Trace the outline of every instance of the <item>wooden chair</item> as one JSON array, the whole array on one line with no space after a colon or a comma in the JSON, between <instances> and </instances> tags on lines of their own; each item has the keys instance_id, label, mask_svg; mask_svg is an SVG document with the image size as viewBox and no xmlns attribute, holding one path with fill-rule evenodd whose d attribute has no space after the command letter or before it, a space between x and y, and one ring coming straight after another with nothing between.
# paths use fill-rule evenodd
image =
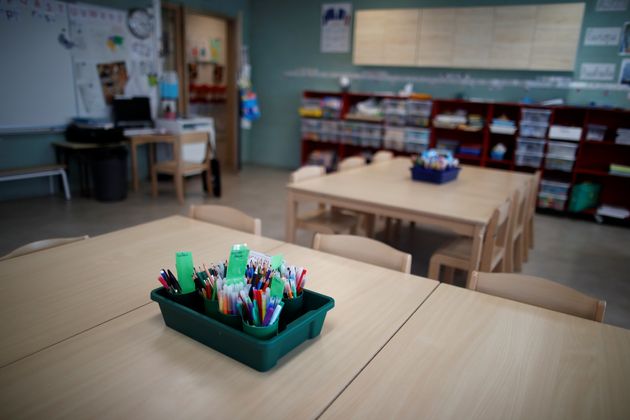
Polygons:
<instances>
[{"instance_id":1,"label":"wooden chair","mask_svg":"<svg viewBox=\"0 0 630 420\"><path fill-rule=\"evenodd\" d=\"M37 252L43 250L67 244L88 239L88 234L83 236L76 237L58 238L46 239L33 242L20 247L5 255L0 257L0 261L9 259Z\"/></svg>"},{"instance_id":2,"label":"wooden chair","mask_svg":"<svg viewBox=\"0 0 630 420\"><path fill-rule=\"evenodd\" d=\"M314 236L313 245L313 249L359 261L406 273L410 273L412 260L412 256L383 243L373 239L358 236L348 235L323 235L318 233Z\"/></svg>"},{"instance_id":3,"label":"wooden chair","mask_svg":"<svg viewBox=\"0 0 630 420\"><path fill-rule=\"evenodd\" d=\"M482 246L480 269L484 271L504 271L506 262L506 245L508 245L508 237L510 221L512 216L512 200L506 201L494 211L486 230ZM430 260L428 277L439 281L440 269L444 266L444 282L452 283L455 269L469 271L474 268L470 266L470 258L472 250L472 239L461 237L440 249L433 254Z\"/></svg>"},{"instance_id":4,"label":"wooden chair","mask_svg":"<svg viewBox=\"0 0 630 420\"><path fill-rule=\"evenodd\" d=\"M542 278L518 274L473 272L468 288L480 292L572 315L603 323L606 302L587 295L567 286Z\"/></svg>"},{"instance_id":5,"label":"wooden chair","mask_svg":"<svg viewBox=\"0 0 630 420\"><path fill-rule=\"evenodd\" d=\"M345 171L361 167L366 165L366 161L364 157L360 156L354 156L343 159L339 162L337 167L338 171Z\"/></svg>"},{"instance_id":6,"label":"wooden chair","mask_svg":"<svg viewBox=\"0 0 630 420\"><path fill-rule=\"evenodd\" d=\"M347 215L340 212L329 209L323 204L319 202L317 210L299 214L296 219L296 228L317 232L333 234L338 233L356 233L357 219L355 216ZM301 168L293 172L290 179L293 183L324 176L326 172L324 166L309 165Z\"/></svg>"},{"instance_id":7,"label":"wooden chair","mask_svg":"<svg viewBox=\"0 0 630 420\"><path fill-rule=\"evenodd\" d=\"M209 166L211 155L211 148L207 146L210 144L210 134L205 132L191 133L179 136L173 144L173 160L155 162L152 164L151 173L152 193L153 197L157 197L158 191L157 174L167 174L172 175L174 179L177 198L181 205L184 201L184 178L190 176L206 173L206 182L209 189L212 184L211 173ZM183 145L199 144L200 142L203 146L203 152L195 159L184 156L183 149Z\"/></svg>"},{"instance_id":8,"label":"wooden chair","mask_svg":"<svg viewBox=\"0 0 630 420\"><path fill-rule=\"evenodd\" d=\"M261 234L261 220L257 218L253 218L241 211L230 207L218 205L190 205L189 217L198 220L219 225L260 236Z\"/></svg>"},{"instance_id":9,"label":"wooden chair","mask_svg":"<svg viewBox=\"0 0 630 420\"><path fill-rule=\"evenodd\" d=\"M526 220L529 210L531 190L531 183L529 182L520 186L515 195L513 211L513 216L509 236L509 245L507 248L507 262L505 272L521 271L524 259L525 239L524 235Z\"/></svg>"},{"instance_id":10,"label":"wooden chair","mask_svg":"<svg viewBox=\"0 0 630 420\"><path fill-rule=\"evenodd\" d=\"M536 210L537 205L537 201L539 186L541 178L541 171L536 171L534 178L531 184L531 192L529 206L529 210L526 218L525 235L525 241L526 245L524 248L525 253L524 255L525 259L523 260L527 261L529 252L529 249L533 249L534 243L534 218Z\"/></svg>"},{"instance_id":11,"label":"wooden chair","mask_svg":"<svg viewBox=\"0 0 630 420\"><path fill-rule=\"evenodd\" d=\"M379 150L373 155L372 159L372 163L377 163L391 160L395 157L394 156L393 152L385 150Z\"/></svg>"}]
</instances>

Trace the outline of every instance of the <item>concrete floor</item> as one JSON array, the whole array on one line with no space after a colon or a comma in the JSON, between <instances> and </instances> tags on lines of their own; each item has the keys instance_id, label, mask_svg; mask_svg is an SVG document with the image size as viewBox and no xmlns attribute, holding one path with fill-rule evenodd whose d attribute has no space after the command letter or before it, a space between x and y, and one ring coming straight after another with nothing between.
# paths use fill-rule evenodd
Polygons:
<instances>
[{"instance_id":1,"label":"concrete floor","mask_svg":"<svg viewBox=\"0 0 630 420\"><path fill-rule=\"evenodd\" d=\"M285 188L289 175L288 171L252 166L246 166L239 175L223 174L223 196L219 199L206 197L202 192L200 178L187 181L186 203L181 206L176 201L171 182L161 182L159 198L153 199L150 195L148 182L143 182L140 193L130 193L128 198L122 202L103 203L88 199L75 197L69 202L55 196L0 202L0 256L28 242L46 238L87 234L93 236L175 214L186 214L189 204L216 203L232 206L262 219L262 232L264 236L284 240ZM630 230L623 228L551 216L535 215L535 248L530 254L529 262L524 265L524 273L552 279L607 301L606 322L630 329ZM420 226L412 228L406 223L391 244L413 254L412 273L423 276L427 274L428 262L433 251L453 238L449 233ZM301 245L310 246L312 234L300 231L296 240Z\"/></svg>"}]
</instances>

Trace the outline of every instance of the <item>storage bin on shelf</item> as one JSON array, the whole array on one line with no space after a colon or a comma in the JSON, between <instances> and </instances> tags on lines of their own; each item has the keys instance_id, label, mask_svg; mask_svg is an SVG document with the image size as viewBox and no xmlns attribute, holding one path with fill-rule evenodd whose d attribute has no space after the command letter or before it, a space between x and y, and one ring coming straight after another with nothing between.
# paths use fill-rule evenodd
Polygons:
<instances>
[{"instance_id":1,"label":"storage bin on shelf","mask_svg":"<svg viewBox=\"0 0 630 420\"><path fill-rule=\"evenodd\" d=\"M577 184L573 187L569 203L568 210L572 212L580 212L587 209L596 207L599 200L599 194L601 189L601 185L588 182Z\"/></svg>"},{"instance_id":2,"label":"storage bin on shelf","mask_svg":"<svg viewBox=\"0 0 630 420\"><path fill-rule=\"evenodd\" d=\"M424 117L428 117L431 115L432 107L432 101L414 100L411 99L406 101L406 111L407 115L420 116Z\"/></svg>"},{"instance_id":3,"label":"storage bin on shelf","mask_svg":"<svg viewBox=\"0 0 630 420\"><path fill-rule=\"evenodd\" d=\"M323 115L323 111L321 105L321 100L314 98L301 98L301 105L299 109L299 113L301 117L321 118Z\"/></svg>"},{"instance_id":4,"label":"storage bin on shelf","mask_svg":"<svg viewBox=\"0 0 630 420\"><path fill-rule=\"evenodd\" d=\"M548 144L547 153L548 155L560 157L568 159L575 159L577 148L579 145L565 142L553 141L549 141Z\"/></svg>"},{"instance_id":5,"label":"storage bin on shelf","mask_svg":"<svg viewBox=\"0 0 630 420\"><path fill-rule=\"evenodd\" d=\"M339 141L340 132L339 127L341 123L337 121L333 120L321 120L321 141L326 142L335 142Z\"/></svg>"},{"instance_id":6,"label":"storage bin on shelf","mask_svg":"<svg viewBox=\"0 0 630 420\"><path fill-rule=\"evenodd\" d=\"M559 195L541 192L538 195L538 207L543 208L549 208L560 211L564 211L566 201L567 199L567 195Z\"/></svg>"},{"instance_id":7,"label":"storage bin on shelf","mask_svg":"<svg viewBox=\"0 0 630 420\"><path fill-rule=\"evenodd\" d=\"M540 183L540 193L546 193L556 195L562 195L566 196L572 184L568 183L562 182L543 179Z\"/></svg>"},{"instance_id":8,"label":"storage bin on shelf","mask_svg":"<svg viewBox=\"0 0 630 420\"><path fill-rule=\"evenodd\" d=\"M522 108L522 115L521 122L530 123L536 123L534 124L544 123L545 126L548 125L551 112L550 110L530 108Z\"/></svg>"},{"instance_id":9,"label":"storage bin on shelf","mask_svg":"<svg viewBox=\"0 0 630 420\"><path fill-rule=\"evenodd\" d=\"M536 168L540 168L542 161L543 153L531 153L515 151L515 162L516 166L524 166Z\"/></svg>"},{"instance_id":10,"label":"storage bin on shelf","mask_svg":"<svg viewBox=\"0 0 630 420\"><path fill-rule=\"evenodd\" d=\"M561 156L558 156L547 154L545 158L545 169L561 171L566 172L571 172L574 164L575 160L574 158L565 158Z\"/></svg>"},{"instance_id":11,"label":"storage bin on shelf","mask_svg":"<svg viewBox=\"0 0 630 420\"><path fill-rule=\"evenodd\" d=\"M380 147L382 138L382 126L375 124L364 123L361 127L361 145L365 147L372 147L376 148Z\"/></svg>"},{"instance_id":12,"label":"storage bin on shelf","mask_svg":"<svg viewBox=\"0 0 630 420\"><path fill-rule=\"evenodd\" d=\"M455 140L443 139L438 139L436 143L436 149L441 150L445 150L451 152L453 155L456 154L459 147L459 141Z\"/></svg>"},{"instance_id":13,"label":"storage bin on shelf","mask_svg":"<svg viewBox=\"0 0 630 420\"><path fill-rule=\"evenodd\" d=\"M553 139L575 141L579 141L581 136L582 131L581 127L576 127L557 125L552 125L549 130L548 138Z\"/></svg>"},{"instance_id":14,"label":"storage bin on shelf","mask_svg":"<svg viewBox=\"0 0 630 420\"><path fill-rule=\"evenodd\" d=\"M519 137L517 140L517 151L527 153L543 153L546 141L542 139L529 138Z\"/></svg>"},{"instance_id":15,"label":"storage bin on shelf","mask_svg":"<svg viewBox=\"0 0 630 420\"><path fill-rule=\"evenodd\" d=\"M525 122L521 121L520 126L520 135L524 137L528 137L543 138L546 136L547 128L547 123Z\"/></svg>"},{"instance_id":16,"label":"storage bin on shelf","mask_svg":"<svg viewBox=\"0 0 630 420\"><path fill-rule=\"evenodd\" d=\"M459 154L461 155L476 156L480 156L481 154L482 146L478 144L462 144L459 148Z\"/></svg>"},{"instance_id":17,"label":"storage bin on shelf","mask_svg":"<svg viewBox=\"0 0 630 420\"><path fill-rule=\"evenodd\" d=\"M587 127L586 141L603 141L604 139L607 128L608 127L604 125L590 124Z\"/></svg>"},{"instance_id":18,"label":"storage bin on shelf","mask_svg":"<svg viewBox=\"0 0 630 420\"><path fill-rule=\"evenodd\" d=\"M301 132L302 138L310 140L320 140L321 134L321 120L315 119L301 118Z\"/></svg>"},{"instance_id":19,"label":"storage bin on shelf","mask_svg":"<svg viewBox=\"0 0 630 420\"><path fill-rule=\"evenodd\" d=\"M383 138L384 148L399 151L403 151L405 147L405 128L397 127L392 127L386 126L384 130L384 136Z\"/></svg>"},{"instance_id":20,"label":"storage bin on shelf","mask_svg":"<svg viewBox=\"0 0 630 420\"><path fill-rule=\"evenodd\" d=\"M421 153L428 148L429 143L430 139L430 129L424 129L406 128L405 133L405 140L404 151L411 153Z\"/></svg>"}]
</instances>

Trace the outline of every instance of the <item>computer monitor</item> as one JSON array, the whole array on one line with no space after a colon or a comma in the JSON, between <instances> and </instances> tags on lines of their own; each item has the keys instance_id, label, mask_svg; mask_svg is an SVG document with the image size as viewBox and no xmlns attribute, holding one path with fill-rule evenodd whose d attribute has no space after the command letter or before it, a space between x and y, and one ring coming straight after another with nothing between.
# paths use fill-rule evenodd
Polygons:
<instances>
[{"instance_id":1,"label":"computer monitor","mask_svg":"<svg viewBox=\"0 0 630 420\"><path fill-rule=\"evenodd\" d=\"M117 127L127 128L144 127L153 127L153 122L151 116L150 102L148 97L134 97L132 98L115 98L113 102L113 114L114 122Z\"/></svg>"}]
</instances>

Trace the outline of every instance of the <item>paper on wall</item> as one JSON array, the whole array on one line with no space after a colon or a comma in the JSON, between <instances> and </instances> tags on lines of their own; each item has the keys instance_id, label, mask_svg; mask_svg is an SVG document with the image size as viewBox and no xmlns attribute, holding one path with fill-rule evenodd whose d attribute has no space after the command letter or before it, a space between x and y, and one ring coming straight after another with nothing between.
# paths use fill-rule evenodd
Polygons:
<instances>
[{"instance_id":1,"label":"paper on wall","mask_svg":"<svg viewBox=\"0 0 630 420\"><path fill-rule=\"evenodd\" d=\"M586 29L584 41L584 46L615 46L619 43L621 31L621 28L617 27L590 27Z\"/></svg>"},{"instance_id":2,"label":"paper on wall","mask_svg":"<svg viewBox=\"0 0 630 420\"><path fill-rule=\"evenodd\" d=\"M613 11L623 11L627 10L628 4L628 0L598 0L596 4L596 12Z\"/></svg>"},{"instance_id":3,"label":"paper on wall","mask_svg":"<svg viewBox=\"0 0 630 420\"><path fill-rule=\"evenodd\" d=\"M322 5L320 20L321 30L321 34L320 45L322 53L348 53L350 50L350 36L352 24L352 3L328 3Z\"/></svg>"},{"instance_id":4,"label":"paper on wall","mask_svg":"<svg viewBox=\"0 0 630 420\"><path fill-rule=\"evenodd\" d=\"M615 76L616 65L613 63L582 63L580 69L580 80L592 80L607 81L614 80Z\"/></svg>"}]
</instances>

